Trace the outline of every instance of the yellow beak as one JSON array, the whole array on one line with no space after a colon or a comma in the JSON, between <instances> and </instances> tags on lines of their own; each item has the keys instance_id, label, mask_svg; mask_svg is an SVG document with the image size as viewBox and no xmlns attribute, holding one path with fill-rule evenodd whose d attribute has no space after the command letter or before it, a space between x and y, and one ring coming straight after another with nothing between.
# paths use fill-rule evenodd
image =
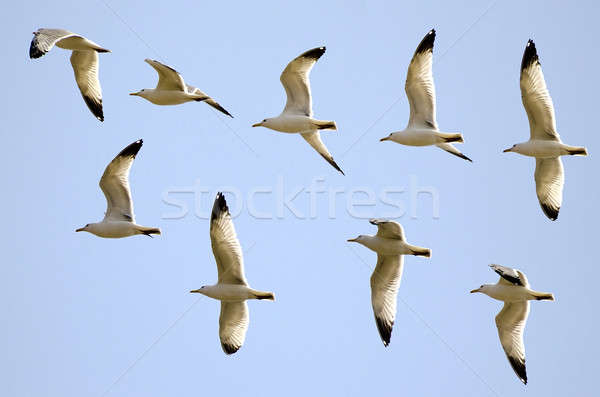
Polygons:
<instances>
[{"instance_id":1,"label":"yellow beak","mask_svg":"<svg viewBox=\"0 0 600 397\"><path fill-rule=\"evenodd\" d=\"M251 126L253 127L257 127L262 126L262 123L256 123Z\"/></svg>"}]
</instances>

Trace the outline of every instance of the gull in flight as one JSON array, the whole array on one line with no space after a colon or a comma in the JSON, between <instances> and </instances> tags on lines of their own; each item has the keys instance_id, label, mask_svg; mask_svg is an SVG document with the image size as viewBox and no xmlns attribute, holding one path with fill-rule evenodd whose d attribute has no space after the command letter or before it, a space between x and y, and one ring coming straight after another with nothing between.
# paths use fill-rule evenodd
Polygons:
<instances>
[{"instance_id":1,"label":"gull in flight","mask_svg":"<svg viewBox=\"0 0 600 397\"><path fill-rule=\"evenodd\" d=\"M108 164L100 181L99 185L105 196L107 201L107 208L104 219L100 222L87 224L83 227L75 230L78 232L85 231L100 237L109 238L119 238L142 234L152 237L151 234L161 234L160 228L147 227L141 226L136 224L133 209L133 205L129 183L129 175L132 164L143 143L141 139L129 145L124 149Z\"/></svg>"},{"instance_id":2,"label":"gull in flight","mask_svg":"<svg viewBox=\"0 0 600 397\"><path fill-rule=\"evenodd\" d=\"M370 223L377 226L378 230L375 236L360 235L356 238L347 240L361 244L377 253L377 263L370 280L372 305L377 327L384 346L389 346L396 313L397 295L403 271L403 255L423 256L429 258L431 254L431 249L410 245L405 241L404 230L399 223L383 219L371 219Z\"/></svg>"},{"instance_id":3,"label":"gull in flight","mask_svg":"<svg viewBox=\"0 0 600 397\"><path fill-rule=\"evenodd\" d=\"M410 146L427 146L434 145L452 154L468 161L473 161L453 146L451 142L462 143L464 139L460 133L445 133L439 131L436 119L436 105L435 90L432 72L432 65L433 49L436 33L433 28L422 40L415 52L409 66L405 85L405 89L410 107L410 115L408 124L405 130L391 133L388 137L383 138L379 141L391 141Z\"/></svg>"},{"instance_id":4,"label":"gull in flight","mask_svg":"<svg viewBox=\"0 0 600 397\"><path fill-rule=\"evenodd\" d=\"M145 62L152 66L158 74L159 78L157 85L155 89L143 89L138 92L129 93L133 96L139 96L156 105L176 105L191 101L204 102L228 116L233 117L228 111L206 94L199 89L185 83L183 77L174 69L158 61L145 58Z\"/></svg>"},{"instance_id":5,"label":"gull in flight","mask_svg":"<svg viewBox=\"0 0 600 397\"><path fill-rule=\"evenodd\" d=\"M212 210L210 228L210 236L213 253L216 261L218 273L218 280L215 285L203 286L199 289L190 291L192 293L198 293L221 301L221 308L219 320L219 335L223 351L227 354L232 354L238 351L244 342L249 323L249 314L246 300L250 299L269 300L275 300L274 294L270 292L263 292L250 288L245 277L242 250L229 211L226 201L222 193L218 193Z\"/></svg>"},{"instance_id":6,"label":"gull in flight","mask_svg":"<svg viewBox=\"0 0 600 397\"><path fill-rule=\"evenodd\" d=\"M36 31L30 45L30 59L39 58L46 54L55 45L60 48L68 50L72 50L70 61L74 71L76 81L85 102L92 113L98 120L104 121L102 102L102 94L98 74L98 53L111 52L84 37L62 29L49 29L41 28Z\"/></svg>"},{"instance_id":7,"label":"gull in flight","mask_svg":"<svg viewBox=\"0 0 600 397\"><path fill-rule=\"evenodd\" d=\"M529 120L530 130L530 138L527 142L515 144L503 152L514 152L525 156L536 157L536 166L534 176L538 200L545 215L553 221L557 219L562 202L562 198L564 182L564 171L560 156L567 155L587 155L586 147L575 147L563 144L557 131L553 103L546 85L534 42L530 39L526 46L522 60L520 76L520 84L522 100Z\"/></svg>"},{"instance_id":8,"label":"gull in flight","mask_svg":"<svg viewBox=\"0 0 600 397\"><path fill-rule=\"evenodd\" d=\"M503 309L499 312L495 319L501 344L512 367L517 376L523 383L527 385L527 377L525 363L525 349L523 339L523 334L530 308L529 300L554 300L553 294L531 290L526 276L519 270L493 264L489 266L501 276L497 284L485 284L469 292L474 293L479 292L504 302Z\"/></svg>"},{"instance_id":9,"label":"gull in flight","mask_svg":"<svg viewBox=\"0 0 600 397\"><path fill-rule=\"evenodd\" d=\"M253 124L252 127L264 127L284 133L298 133L328 162L340 173L344 174L333 158L321 139L319 131L327 129L337 130L336 122L313 119L312 101L309 75L312 68L317 61L326 51L326 47L319 47L307 51L292 60L281 73L280 80L286 92L287 100L284 110L279 116L265 119L261 122Z\"/></svg>"}]
</instances>

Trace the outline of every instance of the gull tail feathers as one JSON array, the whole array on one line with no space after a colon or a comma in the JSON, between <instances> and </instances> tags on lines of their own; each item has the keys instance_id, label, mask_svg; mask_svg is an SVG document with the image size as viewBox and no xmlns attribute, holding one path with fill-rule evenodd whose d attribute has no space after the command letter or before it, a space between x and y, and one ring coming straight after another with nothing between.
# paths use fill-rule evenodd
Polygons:
<instances>
[{"instance_id":1,"label":"gull tail feathers","mask_svg":"<svg viewBox=\"0 0 600 397\"><path fill-rule=\"evenodd\" d=\"M419 247L415 246L411 246L410 249L412 253L412 255L419 256L423 256L429 258L431 257L431 249L427 248Z\"/></svg>"},{"instance_id":2,"label":"gull tail feathers","mask_svg":"<svg viewBox=\"0 0 600 397\"><path fill-rule=\"evenodd\" d=\"M337 126L335 122L336 121L329 121L313 120L312 123L316 126L318 130L329 129L333 130L337 130Z\"/></svg>"},{"instance_id":3,"label":"gull tail feathers","mask_svg":"<svg viewBox=\"0 0 600 397\"><path fill-rule=\"evenodd\" d=\"M441 133L441 132L437 134L442 138L445 143L450 143L454 142L459 143L463 143L464 141L462 135L459 133Z\"/></svg>"},{"instance_id":4,"label":"gull tail feathers","mask_svg":"<svg viewBox=\"0 0 600 397\"><path fill-rule=\"evenodd\" d=\"M555 299L553 294L552 293L538 292L533 292L532 294L535 298L537 300L547 300L554 301Z\"/></svg>"},{"instance_id":5,"label":"gull tail feathers","mask_svg":"<svg viewBox=\"0 0 600 397\"><path fill-rule=\"evenodd\" d=\"M568 151L569 155L580 155L587 156L588 154L587 149L584 147L572 147L574 148L569 148Z\"/></svg>"},{"instance_id":6,"label":"gull tail feathers","mask_svg":"<svg viewBox=\"0 0 600 397\"><path fill-rule=\"evenodd\" d=\"M265 300L263 299L275 301L275 295L271 292L253 291L253 293L256 299L261 300Z\"/></svg>"},{"instance_id":7,"label":"gull tail feathers","mask_svg":"<svg viewBox=\"0 0 600 397\"><path fill-rule=\"evenodd\" d=\"M159 235L162 233L161 232L160 228L146 227L140 226L139 225L138 230L140 233L150 237L152 237L153 234Z\"/></svg>"}]
</instances>

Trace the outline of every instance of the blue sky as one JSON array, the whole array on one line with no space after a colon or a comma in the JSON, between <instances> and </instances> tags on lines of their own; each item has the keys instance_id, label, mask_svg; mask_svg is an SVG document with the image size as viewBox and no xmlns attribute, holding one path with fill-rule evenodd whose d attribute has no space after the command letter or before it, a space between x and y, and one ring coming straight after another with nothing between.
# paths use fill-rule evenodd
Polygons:
<instances>
[{"instance_id":1,"label":"blue sky","mask_svg":"<svg viewBox=\"0 0 600 397\"><path fill-rule=\"evenodd\" d=\"M596 395L598 362L597 258L594 249L599 193L596 171L600 140L590 121L597 112L598 4L578 1L576 8L557 1L357 2L253 2L235 5L215 2L59 1L7 3L3 14L4 54L0 69L4 77L2 177L7 188L1 198L5 220L1 233L4 256L0 272L3 325L0 329L0 394L15 396L151 396L205 394L265 396L344 395L503 396ZM518 80L521 57L528 38L534 38L556 111L558 130L566 144L587 146L590 156L564 159L566 178L563 206L557 222L548 221L538 206L533 180L534 160L501 151L528 138L528 121L521 103ZM250 326L244 347L235 356L224 356L218 341L219 302L187 292L216 280L216 268L210 247L208 221L201 215L211 207L216 189L224 189L231 206L238 208L235 224L245 253L247 277L254 288L276 292L277 302L250 302ZM366 219L395 213L381 198L384 191L407 210L400 219L409 242L433 249L432 259L406 258L391 346L384 348L376 331L370 303L369 276L377 256L345 239L376 232ZM438 31L433 60L440 129L463 132L466 143L459 148L475 161L471 164L433 148L409 148L378 140L405 127L409 110L404 91L405 72L415 47L431 27ZM328 47L311 74L316 118L336 121L340 131L323 133L322 138L347 176L339 175L300 138L249 126L281 111L286 98L278 76L290 59L320 44ZM468 290L498 280L487 264L496 263L523 269L534 288L555 293L556 302L534 302L525 333L529 385L523 386L512 372L498 341L494 318L502 304ZM97 183L107 163L125 146L141 137L145 143L133 166L130 178L138 223L162 228L163 236L107 240L73 230L102 218L106 203ZM113 52L99 55L105 122L100 124L85 107L74 81L66 50L56 49L37 61L27 58L31 32L40 27L61 27L84 35ZM156 75L143 58L158 58L180 71L188 83L200 87L236 116L227 119L200 102L161 108L126 93L154 87ZM295 216L278 198L300 191L293 203L304 216ZM188 215L170 220L177 209L163 200L184 202ZM309 187L318 178L326 193L315 194L312 209ZM348 202L375 202L348 210ZM256 212L275 214L274 219L261 219ZM207 190L202 196L180 191ZM342 191L330 200L330 189ZM416 195L418 188L435 192ZM439 202L437 217L431 205Z\"/></svg>"}]
</instances>

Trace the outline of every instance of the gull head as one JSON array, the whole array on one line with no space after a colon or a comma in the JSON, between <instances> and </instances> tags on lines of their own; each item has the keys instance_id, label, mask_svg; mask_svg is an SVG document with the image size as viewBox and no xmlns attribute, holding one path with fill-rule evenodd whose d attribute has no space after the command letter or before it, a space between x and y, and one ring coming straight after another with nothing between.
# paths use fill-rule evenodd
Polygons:
<instances>
[{"instance_id":1,"label":"gull head","mask_svg":"<svg viewBox=\"0 0 600 397\"><path fill-rule=\"evenodd\" d=\"M143 89L137 92L133 92L128 95L134 96L138 96L143 97L146 95L146 89Z\"/></svg>"},{"instance_id":2,"label":"gull head","mask_svg":"<svg viewBox=\"0 0 600 397\"><path fill-rule=\"evenodd\" d=\"M511 147L504 150L503 151L504 153L509 152L514 152L518 145L519 144L516 144Z\"/></svg>"},{"instance_id":3,"label":"gull head","mask_svg":"<svg viewBox=\"0 0 600 397\"><path fill-rule=\"evenodd\" d=\"M359 236L353 239L349 239L346 241L351 242L359 242L359 243L363 240L364 236L363 235L359 235Z\"/></svg>"},{"instance_id":4,"label":"gull head","mask_svg":"<svg viewBox=\"0 0 600 397\"><path fill-rule=\"evenodd\" d=\"M470 293L476 293L478 292L483 293L487 293L487 292L489 285L485 284L486 285L482 285L478 288L471 290Z\"/></svg>"},{"instance_id":5,"label":"gull head","mask_svg":"<svg viewBox=\"0 0 600 397\"><path fill-rule=\"evenodd\" d=\"M75 231L77 232L88 231L89 233L90 229L90 224L86 224L84 227L76 229Z\"/></svg>"},{"instance_id":6,"label":"gull head","mask_svg":"<svg viewBox=\"0 0 600 397\"><path fill-rule=\"evenodd\" d=\"M192 290L191 289L190 293L199 293L204 294L205 291L202 290L205 289L206 286L202 286L200 289Z\"/></svg>"},{"instance_id":7,"label":"gull head","mask_svg":"<svg viewBox=\"0 0 600 397\"><path fill-rule=\"evenodd\" d=\"M264 119L264 120L258 123L253 124L252 127L267 127L267 123L268 124L270 119Z\"/></svg>"}]
</instances>

